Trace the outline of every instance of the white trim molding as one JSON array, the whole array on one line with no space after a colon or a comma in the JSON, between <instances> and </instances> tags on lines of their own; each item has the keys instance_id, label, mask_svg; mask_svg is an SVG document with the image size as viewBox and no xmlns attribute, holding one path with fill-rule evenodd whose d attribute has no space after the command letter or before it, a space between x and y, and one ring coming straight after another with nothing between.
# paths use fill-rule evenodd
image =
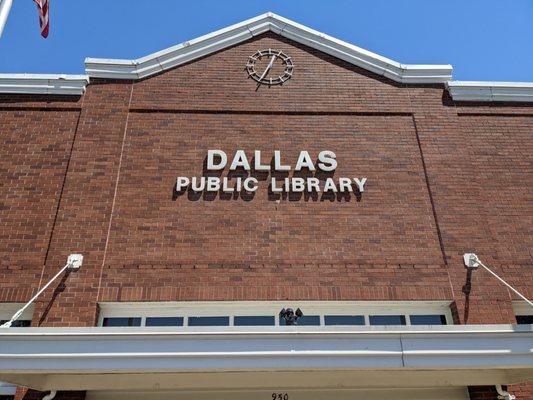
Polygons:
<instances>
[{"instance_id":1,"label":"white trim molding","mask_svg":"<svg viewBox=\"0 0 533 400\"><path fill-rule=\"evenodd\" d=\"M44 94L67 95L82 95L85 91L85 89L89 82L89 77L85 75L40 74L8 74L2 73L0 76L0 93L25 94Z\"/></svg>"},{"instance_id":2,"label":"white trim molding","mask_svg":"<svg viewBox=\"0 0 533 400\"><path fill-rule=\"evenodd\" d=\"M256 17L141 58L132 60L89 58L85 59L86 73L92 77L122 79L142 79L237 44L269 31L328 54L375 73L401 83L444 83L452 78L452 65L413 65L403 64L358 47L309 28L270 12Z\"/></svg>"},{"instance_id":3,"label":"white trim molding","mask_svg":"<svg viewBox=\"0 0 533 400\"><path fill-rule=\"evenodd\" d=\"M533 82L512 82L468 81L448 81L446 86L454 101L470 101L493 102L533 102Z\"/></svg>"},{"instance_id":4,"label":"white trim molding","mask_svg":"<svg viewBox=\"0 0 533 400\"><path fill-rule=\"evenodd\" d=\"M234 327L230 331L203 327L184 332L171 328L0 328L0 380L41 390L149 390L155 387L166 390L208 390L241 388L244 381L249 389L279 387L280 383L300 388L357 387L414 387L512 384L530 380L533 375L533 327L529 325L472 325L468 326L442 326L364 327L356 328L288 326L282 327Z\"/></svg>"}]
</instances>

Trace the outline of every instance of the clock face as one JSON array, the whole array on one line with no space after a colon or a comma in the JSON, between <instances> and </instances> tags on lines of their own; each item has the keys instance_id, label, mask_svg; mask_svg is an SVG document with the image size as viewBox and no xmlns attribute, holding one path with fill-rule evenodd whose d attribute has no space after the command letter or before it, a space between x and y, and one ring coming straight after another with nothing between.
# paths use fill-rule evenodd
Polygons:
<instances>
[{"instance_id":1,"label":"clock face","mask_svg":"<svg viewBox=\"0 0 533 400\"><path fill-rule=\"evenodd\" d=\"M248 75L260 85L262 84L270 86L282 84L291 78L294 66L290 57L278 50L269 49L267 50L261 50L250 56L246 68Z\"/></svg>"}]
</instances>

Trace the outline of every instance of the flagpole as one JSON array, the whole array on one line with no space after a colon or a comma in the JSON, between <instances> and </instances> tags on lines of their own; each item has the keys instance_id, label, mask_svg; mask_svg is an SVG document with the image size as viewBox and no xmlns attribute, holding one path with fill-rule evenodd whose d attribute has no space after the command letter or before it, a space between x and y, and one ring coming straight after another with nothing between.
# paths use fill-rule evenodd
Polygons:
<instances>
[{"instance_id":1,"label":"flagpole","mask_svg":"<svg viewBox=\"0 0 533 400\"><path fill-rule=\"evenodd\" d=\"M2 35L2 33L6 24L7 20L12 4L12 0L0 0L0 38Z\"/></svg>"}]
</instances>

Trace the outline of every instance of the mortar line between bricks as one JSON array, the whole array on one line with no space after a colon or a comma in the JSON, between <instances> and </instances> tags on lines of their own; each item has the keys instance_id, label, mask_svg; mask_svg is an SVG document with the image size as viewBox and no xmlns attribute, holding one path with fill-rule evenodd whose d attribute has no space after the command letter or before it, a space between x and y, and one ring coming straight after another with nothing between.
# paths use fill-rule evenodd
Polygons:
<instances>
[{"instance_id":1,"label":"mortar line between bricks","mask_svg":"<svg viewBox=\"0 0 533 400\"><path fill-rule=\"evenodd\" d=\"M112 223L118 190L119 183L124 151L128 127L130 112L130 108L133 95L133 91L134 85L131 83L126 119L124 127L122 142L116 178L113 198L108 227L102 262L100 269L100 274L98 284L97 294L96 299L96 303L98 303L101 289L101 285L106 258L110 235L111 231Z\"/></svg>"},{"instance_id":2,"label":"mortar line between bricks","mask_svg":"<svg viewBox=\"0 0 533 400\"><path fill-rule=\"evenodd\" d=\"M129 113L150 114L210 114L233 115L291 115L314 116L329 116L334 115L345 116L413 116L412 112L373 112L351 111L280 111L258 110L231 110L197 109L153 109L131 108Z\"/></svg>"},{"instance_id":3,"label":"mortar line between bricks","mask_svg":"<svg viewBox=\"0 0 533 400\"><path fill-rule=\"evenodd\" d=\"M51 229L42 269L38 287L39 290L41 287L52 242L54 234L58 216L62 201L63 197L64 190L73 153L74 147L76 142L82 111L84 99L83 97L81 107L78 111L78 115L74 132L72 140L69 154L61 187L53 221Z\"/></svg>"}]
</instances>

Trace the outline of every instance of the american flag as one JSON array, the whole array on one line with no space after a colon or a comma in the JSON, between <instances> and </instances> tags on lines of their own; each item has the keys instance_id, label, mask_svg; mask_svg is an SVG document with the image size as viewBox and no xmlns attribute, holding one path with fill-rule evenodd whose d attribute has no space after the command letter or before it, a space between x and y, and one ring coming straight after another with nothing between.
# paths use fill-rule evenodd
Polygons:
<instances>
[{"instance_id":1,"label":"american flag","mask_svg":"<svg viewBox=\"0 0 533 400\"><path fill-rule=\"evenodd\" d=\"M38 8L41 33L41 37L47 38L49 31L49 0L34 0Z\"/></svg>"}]
</instances>

